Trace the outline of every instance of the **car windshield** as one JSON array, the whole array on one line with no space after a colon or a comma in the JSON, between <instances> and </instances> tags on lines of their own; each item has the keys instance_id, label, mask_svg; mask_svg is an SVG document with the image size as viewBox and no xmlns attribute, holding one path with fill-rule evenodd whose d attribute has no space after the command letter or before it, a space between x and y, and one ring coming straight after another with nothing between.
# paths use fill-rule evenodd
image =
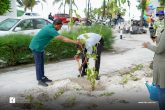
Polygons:
<instances>
[{"instance_id":1,"label":"car windshield","mask_svg":"<svg viewBox=\"0 0 165 110\"><path fill-rule=\"evenodd\" d=\"M14 25L20 21L20 19L13 19L9 18L1 22L0 23L0 30L5 31L7 31L11 29Z\"/></svg>"},{"instance_id":2,"label":"car windshield","mask_svg":"<svg viewBox=\"0 0 165 110\"><path fill-rule=\"evenodd\" d=\"M32 13L33 16L39 16L39 14L37 13Z\"/></svg>"}]
</instances>

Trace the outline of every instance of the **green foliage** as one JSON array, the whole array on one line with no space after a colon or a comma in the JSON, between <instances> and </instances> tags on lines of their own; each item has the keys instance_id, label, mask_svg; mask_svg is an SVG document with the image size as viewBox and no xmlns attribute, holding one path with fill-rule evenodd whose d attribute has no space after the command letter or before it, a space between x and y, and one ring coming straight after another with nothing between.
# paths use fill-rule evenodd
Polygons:
<instances>
[{"instance_id":1,"label":"green foliage","mask_svg":"<svg viewBox=\"0 0 165 110\"><path fill-rule=\"evenodd\" d=\"M94 103L89 103L89 106L86 108L90 109L94 109L94 108L98 107L98 105Z\"/></svg>"},{"instance_id":2,"label":"green foliage","mask_svg":"<svg viewBox=\"0 0 165 110\"><path fill-rule=\"evenodd\" d=\"M31 40L31 36L27 35L17 35L11 34L13 35L8 35L1 37L0 38L0 59L6 62L8 66L13 65L24 63L26 63L32 60L32 57L30 49L28 47L29 43Z\"/></svg>"},{"instance_id":3,"label":"green foliage","mask_svg":"<svg viewBox=\"0 0 165 110\"><path fill-rule=\"evenodd\" d=\"M128 81L130 79L134 81L140 80L141 79L136 76L132 74L134 73L134 72L142 69L143 67L143 65L139 64L140 65L136 65L132 68L130 70L127 74L123 75L123 77L121 81L120 80L120 84L126 84Z\"/></svg>"},{"instance_id":4,"label":"green foliage","mask_svg":"<svg viewBox=\"0 0 165 110\"><path fill-rule=\"evenodd\" d=\"M130 76L130 74L127 75L125 75L123 76L121 81L119 81L121 82L119 83L124 85L125 83L126 85Z\"/></svg>"},{"instance_id":5,"label":"green foliage","mask_svg":"<svg viewBox=\"0 0 165 110\"><path fill-rule=\"evenodd\" d=\"M71 108L76 105L76 98L74 97L69 97L64 104L61 104L66 108Z\"/></svg>"},{"instance_id":6,"label":"green foliage","mask_svg":"<svg viewBox=\"0 0 165 110\"><path fill-rule=\"evenodd\" d=\"M32 95L30 95L32 94L28 95L24 98L27 100L28 100L31 104L34 99Z\"/></svg>"},{"instance_id":7,"label":"green foliage","mask_svg":"<svg viewBox=\"0 0 165 110\"><path fill-rule=\"evenodd\" d=\"M89 68L89 65L86 71L87 73L87 80L89 80L91 84L91 87L92 91L95 90L96 77L98 73L96 72L95 67L91 68Z\"/></svg>"},{"instance_id":8,"label":"green foliage","mask_svg":"<svg viewBox=\"0 0 165 110\"><path fill-rule=\"evenodd\" d=\"M116 15L120 14L121 15L125 15L125 12L126 10L120 6L122 2L123 5L126 1L127 0L111 0L107 2L108 3L99 8L95 8L92 10L90 14L91 14L92 18L94 18L101 17L110 19L115 17Z\"/></svg>"},{"instance_id":9,"label":"green foliage","mask_svg":"<svg viewBox=\"0 0 165 110\"><path fill-rule=\"evenodd\" d=\"M130 73L134 73L134 72L142 69L143 67L143 65L141 64L137 65L136 65L131 69Z\"/></svg>"},{"instance_id":10,"label":"green foliage","mask_svg":"<svg viewBox=\"0 0 165 110\"><path fill-rule=\"evenodd\" d=\"M160 4L163 6L165 6L165 0L159 0Z\"/></svg>"},{"instance_id":11,"label":"green foliage","mask_svg":"<svg viewBox=\"0 0 165 110\"><path fill-rule=\"evenodd\" d=\"M10 10L10 0L0 0L0 15L2 15L8 11Z\"/></svg>"},{"instance_id":12,"label":"green foliage","mask_svg":"<svg viewBox=\"0 0 165 110\"><path fill-rule=\"evenodd\" d=\"M62 88L60 89L54 94L53 98L56 99L64 93L66 91Z\"/></svg>"},{"instance_id":13,"label":"green foliage","mask_svg":"<svg viewBox=\"0 0 165 110\"><path fill-rule=\"evenodd\" d=\"M76 48L75 44L67 43L65 43L61 41L53 40L47 47L45 50L45 56L46 54L45 59L47 61L53 61L53 60L55 61L66 58L70 58L73 57L76 53Z\"/></svg>"},{"instance_id":14,"label":"green foliage","mask_svg":"<svg viewBox=\"0 0 165 110\"><path fill-rule=\"evenodd\" d=\"M100 96L111 96L115 93L113 92L107 92L100 94Z\"/></svg>"},{"instance_id":15,"label":"green foliage","mask_svg":"<svg viewBox=\"0 0 165 110\"><path fill-rule=\"evenodd\" d=\"M34 107L39 110L43 109L44 105L43 102L39 101L34 101L36 102L33 102Z\"/></svg>"},{"instance_id":16,"label":"green foliage","mask_svg":"<svg viewBox=\"0 0 165 110\"><path fill-rule=\"evenodd\" d=\"M31 41L32 37L33 36L27 35L16 34L12 34L10 35L0 36L0 59L6 62L6 66L10 66L28 63L32 63L33 61L33 56L32 52L29 48L29 45ZM70 58L74 56L75 55L77 50L75 44L67 43L62 42L57 40L52 40L49 44L45 50L45 61L55 61L66 58ZM113 40L111 28L105 27L107 26L102 26L102 31L100 31L100 25L93 25L95 26L87 27L82 27L76 31L70 32L63 32L62 35L64 35L66 37L76 40L77 37L81 34L87 32L94 32L100 34L101 34L104 39L104 49L108 50L109 49L111 48Z\"/></svg>"},{"instance_id":17,"label":"green foliage","mask_svg":"<svg viewBox=\"0 0 165 110\"><path fill-rule=\"evenodd\" d=\"M104 41L104 49L107 50L111 49L112 48L112 44L114 41L114 39L112 35L112 31L110 27L102 25L96 24L94 25L93 25L90 27L83 26L77 29L76 31L64 32L61 34L67 37L71 37L71 38L76 40L77 37L81 34L87 33L89 32L93 32L99 34L103 37Z\"/></svg>"},{"instance_id":18,"label":"green foliage","mask_svg":"<svg viewBox=\"0 0 165 110\"><path fill-rule=\"evenodd\" d=\"M142 1L139 1L138 9L142 9L143 13L146 7L146 2L148 1L144 0L140 0Z\"/></svg>"}]
</instances>

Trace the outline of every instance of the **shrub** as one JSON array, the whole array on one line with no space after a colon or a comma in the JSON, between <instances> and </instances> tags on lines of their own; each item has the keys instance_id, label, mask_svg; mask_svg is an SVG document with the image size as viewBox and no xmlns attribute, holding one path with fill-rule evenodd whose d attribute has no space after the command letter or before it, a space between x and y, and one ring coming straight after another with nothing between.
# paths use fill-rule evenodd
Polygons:
<instances>
[{"instance_id":1,"label":"shrub","mask_svg":"<svg viewBox=\"0 0 165 110\"><path fill-rule=\"evenodd\" d=\"M23 63L31 61L32 57L30 49L28 47L29 43L31 40L31 36L27 35L17 35L11 34L13 35L8 35L0 37L0 59L8 63L6 64L9 65L14 65Z\"/></svg>"},{"instance_id":2,"label":"shrub","mask_svg":"<svg viewBox=\"0 0 165 110\"><path fill-rule=\"evenodd\" d=\"M71 38L75 39L81 34L85 33L92 32L102 35L102 36L104 39L104 49L107 50L112 48L112 44L114 41L112 34L112 31L110 27L103 25L95 24L97 25L93 25L90 27L86 27L88 26L78 28L76 31L70 32L63 32L63 35L69 37L73 37Z\"/></svg>"},{"instance_id":3,"label":"shrub","mask_svg":"<svg viewBox=\"0 0 165 110\"><path fill-rule=\"evenodd\" d=\"M28 35L16 34L12 34L10 35L0 36L0 60L2 60L7 63L6 64L7 66L11 66L20 64L31 63L33 62L33 56L31 50L29 49L29 45L32 38L32 36ZM76 48L75 44L67 43L62 42L57 40L52 40L51 44L50 42L49 44L45 50L45 61L56 61L62 59L69 58L73 57L76 53ZM72 39L76 39L78 35L79 35L85 32L94 32L102 35L105 41L105 43L104 48L107 49L111 48L111 45L113 41L111 29L105 26L102 26L102 30L100 25L95 25L91 27L82 27L78 29L74 32L64 32L61 34ZM101 28L101 32L100 30Z\"/></svg>"}]
</instances>

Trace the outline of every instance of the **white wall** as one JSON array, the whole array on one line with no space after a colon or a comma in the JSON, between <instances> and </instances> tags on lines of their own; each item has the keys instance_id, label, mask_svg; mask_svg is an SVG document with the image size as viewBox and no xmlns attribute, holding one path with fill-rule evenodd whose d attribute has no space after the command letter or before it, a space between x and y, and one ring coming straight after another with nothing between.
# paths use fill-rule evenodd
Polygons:
<instances>
[{"instance_id":1,"label":"white wall","mask_svg":"<svg viewBox=\"0 0 165 110\"><path fill-rule=\"evenodd\" d=\"M9 17L16 17L17 15L17 11L16 0L11 0L11 7L10 12L5 13L3 16L0 16L0 21L1 21Z\"/></svg>"}]
</instances>

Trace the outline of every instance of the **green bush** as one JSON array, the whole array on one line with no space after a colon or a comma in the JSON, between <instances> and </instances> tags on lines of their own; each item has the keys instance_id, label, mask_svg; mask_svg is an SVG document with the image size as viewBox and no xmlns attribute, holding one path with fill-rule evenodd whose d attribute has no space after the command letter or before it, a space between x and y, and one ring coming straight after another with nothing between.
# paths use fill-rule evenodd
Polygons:
<instances>
[{"instance_id":1,"label":"green bush","mask_svg":"<svg viewBox=\"0 0 165 110\"><path fill-rule=\"evenodd\" d=\"M11 35L0 36L0 60L2 60L7 63L6 64L7 66L11 66L20 64L31 63L33 62L33 56L31 50L29 49L29 45L31 41L32 37L32 36L29 35L13 34ZM57 40L52 40L46 48L45 51L45 61L56 61L62 59L69 58L73 57L76 53L76 48L75 44L67 43L62 42ZM76 39L78 35L79 35L86 32L94 32L102 35L105 41L105 45L104 48L106 49L110 49L113 41L112 33L111 29L105 26L95 25L96 26L88 27L82 27L78 29L74 32L64 32L61 34L72 39ZM100 28L102 27L102 29ZM101 32L100 30L101 29Z\"/></svg>"},{"instance_id":2,"label":"green bush","mask_svg":"<svg viewBox=\"0 0 165 110\"><path fill-rule=\"evenodd\" d=\"M10 10L10 0L0 0L0 15L2 15L8 11Z\"/></svg>"},{"instance_id":3,"label":"green bush","mask_svg":"<svg viewBox=\"0 0 165 110\"><path fill-rule=\"evenodd\" d=\"M69 32L63 32L63 35L68 37L72 37L72 39L76 39L79 35L84 33L93 32L101 35L104 39L104 49L107 50L111 49L112 48L112 44L114 41L112 34L112 31L110 27L102 25L96 24L97 25L93 25L89 27L85 26L86 27L81 27L77 29L75 30L77 31Z\"/></svg>"},{"instance_id":4,"label":"green bush","mask_svg":"<svg viewBox=\"0 0 165 110\"><path fill-rule=\"evenodd\" d=\"M31 52L29 48L28 47L29 43L31 40L31 36L27 35L17 35L11 34L13 35L8 35L0 37L0 59L8 63L6 64L9 65L15 65L28 62L30 62L25 60L31 60L29 59L33 56L30 56Z\"/></svg>"}]
</instances>

